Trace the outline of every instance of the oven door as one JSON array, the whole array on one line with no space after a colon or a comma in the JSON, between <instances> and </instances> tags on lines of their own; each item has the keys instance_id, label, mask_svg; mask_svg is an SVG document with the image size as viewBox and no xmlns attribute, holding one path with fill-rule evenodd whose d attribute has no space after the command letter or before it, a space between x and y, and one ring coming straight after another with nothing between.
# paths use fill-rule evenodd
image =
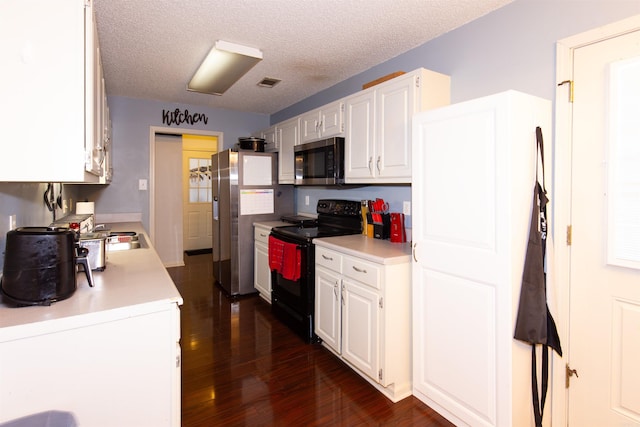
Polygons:
<instances>
[{"instance_id":1,"label":"oven door","mask_svg":"<svg viewBox=\"0 0 640 427\"><path fill-rule=\"evenodd\" d=\"M315 271L314 266L315 259L314 246L311 242L298 240L277 234L272 230L272 237L284 242L298 245L301 254L300 277L296 280L287 279L275 269L271 270L272 286L272 313L296 333L304 340L309 343L319 341L314 332L313 320L314 308Z\"/></svg>"},{"instance_id":2,"label":"oven door","mask_svg":"<svg viewBox=\"0 0 640 427\"><path fill-rule=\"evenodd\" d=\"M331 139L322 140L299 145L294 147L295 167L295 175L294 184L299 185L331 185L342 184L344 181L344 138L329 138Z\"/></svg>"}]
</instances>

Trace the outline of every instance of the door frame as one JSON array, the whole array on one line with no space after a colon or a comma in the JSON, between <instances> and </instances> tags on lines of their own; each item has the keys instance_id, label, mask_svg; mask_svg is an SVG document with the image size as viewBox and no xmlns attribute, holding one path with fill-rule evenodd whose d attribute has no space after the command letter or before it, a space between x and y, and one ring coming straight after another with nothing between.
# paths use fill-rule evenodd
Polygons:
<instances>
[{"instance_id":1,"label":"door frame","mask_svg":"<svg viewBox=\"0 0 640 427\"><path fill-rule=\"evenodd\" d=\"M158 133L183 136L181 135L185 134L199 135L217 137L217 148L219 152L223 146L223 132L197 130L185 128L175 128L154 126L150 126L149 131L149 145L150 149L149 162L149 236L153 245L155 242L155 197L154 193L155 185L155 153L156 147L155 138ZM182 242L177 242L180 245L179 252L182 252Z\"/></svg>"},{"instance_id":2,"label":"door frame","mask_svg":"<svg viewBox=\"0 0 640 427\"><path fill-rule=\"evenodd\" d=\"M553 370L552 417L552 425L567 425L568 415L568 391L565 387L565 370L564 365L570 356L569 340L570 330L570 290L571 286L570 275L570 247L567 243L567 230L571 222L572 129L573 104L569 102L570 85L560 83L573 80L573 56L575 49L634 31L640 30L640 14L560 40L556 43L556 80L557 86L555 101L555 133L554 156L555 161L554 174L554 192L556 200L553 207L553 229L555 256L554 254L556 290L558 315L558 330L561 342L565 343L563 363Z\"/></svg>"}]
</instances>

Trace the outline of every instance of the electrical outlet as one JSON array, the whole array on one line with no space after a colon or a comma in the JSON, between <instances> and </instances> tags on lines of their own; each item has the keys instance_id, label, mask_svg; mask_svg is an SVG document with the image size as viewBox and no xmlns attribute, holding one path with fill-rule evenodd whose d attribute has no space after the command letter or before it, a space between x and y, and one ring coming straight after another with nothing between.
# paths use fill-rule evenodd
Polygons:
<instances>
[{"instance_id":1,"label":"electrical outlet","mask_svg":"<svg viewBox=\"0 0 640 427\"><path fill-rule=\"evenodd\" d=\"M147 189L147 180L145 179L139 179L139 190L144 191L148 190Z\"/></svg>"},{"instance_id":2,"label":"electrical outlet","mask_svg":"<svg viewBox=\"0 0 640 427\"><path fill-rule=\"evenodd\" d=\"M9 216L9 230L12 230L16 228L17 227L16 220L16 215L14 214Z\"/></svg>"},{"instance_id":3,"label":"electrical outlet","mask_svg":"<svg viewBox=\"0 0 640 427\"><path fill-rule=\"evenodd\" d=\"M305 205L308 206L309 206L310 202L310 198L309 195L306 195L305 198Z\"/></svg>"},{"instance_id":4,"label":"electrical outlet","mask_svg":"<svg viewBox=\"0 0 640 427\"><path fill-rule=\"evenodd\" d=\"M409 201L404 201L403 204L403 213L406 217L407 216L411 215L411 202Z\"/></svg>"}]
</instances>

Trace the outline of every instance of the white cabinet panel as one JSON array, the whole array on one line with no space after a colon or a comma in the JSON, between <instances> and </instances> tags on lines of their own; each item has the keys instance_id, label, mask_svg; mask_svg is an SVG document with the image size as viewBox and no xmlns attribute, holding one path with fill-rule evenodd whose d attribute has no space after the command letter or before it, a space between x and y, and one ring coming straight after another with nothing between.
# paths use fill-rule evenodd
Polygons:
<instances>
[{"instance_id":1,"label":"white cabinet panel","mask_svg":"<svg viewBox=\"0 0 640 427\"><path fill-rule=\"evenodd\" d=\"M103 166L102 139L98 139L102 133L102 100L103 90L96 31L91 1L80 0L59 2L40 0L25 2L18 0L0 1L0 16L4 17L0 30L0 55L3 59L2 74L0 81L0 126L5 140L15 142L0 146L0 181L51 182L98 182Z\"/></svg>"},{"instance_id":2,"label":"white cabinet panel","mask_svg":"<svg viewBox=\"0 0 640 427\"><path fill-rule=\"evenodd\" d=\"M317 267L316 272L315 305L315 333L322 339L324 344L328 346L340 355L341 351L341 290L341 278L339 275L321 267Z\"/></svg>"},{"instance_id":3,"label":"white cabinet panel","mask_svg":"<svg viewBox=\"0 0 640 427\"><path fill-rule=\"evenodd\" d=\"M378 354L379 350L379 294L369 287L345 278L342 282L342 286L344 306L342 327L343 357L366 375L375 379L380 379Z\"/></svg>"},{"instance_id":4,"label":"white cabinet panel","mask_svg":"<svg viewBox=\"0 0 640 427\"><path fill-rule=\"evenodd\" d=\"M295 169L294 156L294 146L300 144L300 120L297 116L296 118L288 120L277 125L277 137L280 142L278 165L279 171L279 184L293 184L294 182Z\"/></svg>"},{"instance_id":5,"label":"white cabinet panel","mask_svg":"<svg viewBox=\"0 0 640 427\"><path fill-rule=\"evenodd\" d=\"M54 409L73 413L79 425L94 426L139 425L180 426L180 393L179 338L179 308L170 302L164 310L75 328L0 343L0 384L10 384L12 387L0 387L0 422Z\"/></svg>"},{"instance_id":6,"label":"white cabinet panel","mask_svg":"<svg viewBox=\"0 0 640 427\"><path fill-rule=\"evenodd\" d=\"M500 94L420 113L414 117L413 136L413 179L412 190L413 216L422 220L413 222L413 377L413 394L456 424L487 426L518 425L533 425L532 412L513 409L525 402L531 407L530 368L530 347L512 339L520 290L535 178L536 126L542 127L544 133L550 134L551 102L513 91Z\"/></svg>"},{"instance_id":7,"label":"white cabinet panel","mask_svg":"<svg viewBox=\"0 0 640 427\"><path fill-rule=\"evenodd\" d=\"M344 132L343 118L344 104L342 101L337 101L306 113L300 116L300 137L301 143L311 142L323 138L327 138L335 136L341 136Z\"/></svg>"}]
</instances>

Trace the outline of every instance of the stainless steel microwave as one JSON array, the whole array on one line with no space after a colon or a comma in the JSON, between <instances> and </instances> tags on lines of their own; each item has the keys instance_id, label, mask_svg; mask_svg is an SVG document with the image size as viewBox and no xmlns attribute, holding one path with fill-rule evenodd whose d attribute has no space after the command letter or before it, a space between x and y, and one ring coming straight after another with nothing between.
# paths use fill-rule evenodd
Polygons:
<instances>
[{"instance_id":1,"label":"stainless steel microwave","mask_svg":"<svg viewBox=\"0 0 640 427\"><path fill-rule=\"evenodd\" d=\"M334 137L327 139L321 140L298 145L294 147L295 168L295 174L294 185L336 185L344 183L344 153L345 139L340 137Z\"/></svg>"}]
</instances>

